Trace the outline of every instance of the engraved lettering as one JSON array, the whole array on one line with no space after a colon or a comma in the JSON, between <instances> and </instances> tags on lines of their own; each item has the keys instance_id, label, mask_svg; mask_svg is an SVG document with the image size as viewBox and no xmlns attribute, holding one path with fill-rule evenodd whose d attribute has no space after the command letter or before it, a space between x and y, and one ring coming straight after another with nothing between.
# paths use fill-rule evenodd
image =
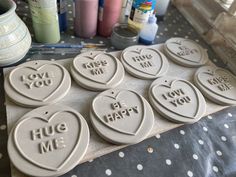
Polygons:
<instances>
[{"instance_id":1,"label":"engraved lettering","mask_svg":"<svg viewBox=\"0 0 236 177\"><path fill-rule=\"evenodd\" d=\"M26 76L27 75L23 75L19 78L21 78L21 80L25 86L29 89L37 88L41 88L46 86L50 86L53 85L53 80L51 79L55 77L53 72L44 72L42 73L30 74Z\"/></svg>"},{"instance_id":2,"label":"engraved lettering","mask_svg":"<svg viewBox=\"0 0 236 177\"><path fill-rule=\"evenodd\" d=\"M38 73L38 77L41 79L45 78L46 74L47 73Z\"/></svg>"},{"instance_id":3,"label":"engraved lettering","mask_svg":"<svg viewBox=\"0 0 236 177\"><path fill-rule=\"evenodd\" d=\"M166 95L164 94L162 94L163 97L166 101L168 99Z\"/></svg>"},{"instance_id":4,"label":"engraved lettering","mask_svg":"<svg viewBox=\"0 0 236 177\"><path fill-rule=\"evenodd\" d=\"M101 60L103 61L97 61L85 63L83 65L85 69L92 69L101 67L108 66L108 62L105 60Z\"/></svg>"},{"instance_id":5,"label":"engraved lettering","mask_svg":"<svg viewBox=\"0 0 236 177\"><path fill-rule=\"evenodd\" d=\"M129 108L125 108L122 106L118 109L113 109L116 111L112 113L110 113L104 116L104 120L106 123L110 123L121 119L127 118L133 115L133 114L137 114L139 113L139 109L138 106L131 107Z\"/></svg>"},{"instance_id":6,"label":"engraved lettering","mask_svg":"<svg viewBox=\"0 0 236 177\"><path fill-rule=\"evenodd\" d=\"M62 149L66 147L64 140L64 138L62 137L59 138L54 140L54 145L55 149Z\"/></svg>"},{"instance_id":7,"label":"engraved lettering","mask_svg":"<svg viewBox=\"0 0 236 177\"><path fill-rule=\"evenodd\" d=\"M28 79L33 80L37 79L39 77L35 74L30 74L28 77Z\"/></svg>"},{"instance_id":8,"label":"engraved lettering","mask_svg":"<svg viewBox=\"0 0 236 177\"><path fill-rule=\"evenodd\" d=\"M53 151L54 147L53 149L53 142L51 141L47 141L45 142L41 142L39 145L41 155L42 154L52 151Z\"/></svg>"},{"instance_id":9,"label":"engraved lettering","mask_svg":"<svg viewBox=\"0 0 236 177\"><path fill-rule=\"evenodd\" d=\"M216 77L208 79L207 82L211 85L216 85L219 90L223 92L226 91L230 90L234 88L233 85L230 84L230 79L227 77L226 76L224 77L218 76L220 77Z\"/></svg>"},{"instance_id":10,"label":"engraved lettering","mask_svg":"<svg viewBox=\"0 0 236 177\"><path fill-rule=\"evenodd\" d=\"M53 84L52 79L46 79L48 80L44 80L44 84L45 86L49 86Z\"/></svg>"},{"instance_id":11,"label":"engraved lettering","mask_svg":"<svg viewBox=\"0 0 236 177\"><path fill-rule=\"evenodd\" d=\"M31 136L32 140L36 140L37 138L40 139L43 137L43 132L41 127L40 129L32 130L31 132Z\"/></svg>"},{"instance_id":12,"label":"engraved lettering","mask_svg":"<svg viewBox=\"0 0 236 177\"><path fill-rule=\"evenodd\" d=\"M106 71L105 67L109 66L108 65L108 62L106 60L102 60L100 61L96 61L85 63L83 65L84 68L89 70L91 74L95 76L97 75L101 75L105 73Z\"/></svg>"},{"instance_id":13,"label":"engraved lettering","mask_svg":"<svg viewBox=\"0 0 236 177\"><path fill-rule=\"evenodd\" d=\"M154 57L150 54L146 54L144 55L140 55L133 57L132 58L134 62L138 62L142 68L146 68L153 67L155 66L153 62L151 62L151 59Z\"/></svg>"},{"instance_id":14,"label":"engraved lettering","mask_svg":"<svg viewBox=\"0 0 236 177\"><path fill-rule=\"evenodd\" d=\"M43 127L44 132L44 136L48 136L46 137L53 136L55 134L53 126L49 126L44 128Z\"/></svg>"},{"instance_id":15,"label":"engraved lettering","mask_svg":"<svg viewBox=\"0 0 236 177\"><path fill-rule=\"evenodd\" d=\"M54 151L55 150L62 149L66 147L63 137L58 137L60 138L57 138L44 142L39 143L39 145L40 153L42 154Z\"/></svg>"},{"instance_id":16,"label":"engraved lettering","mask_svg":"<svg viewBox=\"0 0 236 177\"><path fill-rule=\"evenodd\" d=\"M149 61L145 61L147 62L140 63L140 64L142 68L146 68L153 67L153 63Z\"/></svg>"},{"instance_id":17,"label":"engraved lettering","mask_svg":"<svg viewBox=\"0 0 236 177\"><path fill-rule=\"evenodd\" d=\"M185 46L180 46L178 47L180 51L176 53L178 54L177 55L181 56L185 56L193 54L198 53L198 50L196 49L191 49Z\"/></svg>"},{"instance_id":18,"label":"engraved lettering","mask_svg":"<svg viewBox=\"0 0 236 177\"><path fill-rule=\"evenodd\" d=\"M111 114L107 114L109 115L105 115L104 118L107 123L110 121L112 122L113 120L113 118Z\"/></svg>"},{"instance_id":19,"label":"engraved lettering","mask_svg":"<svg viewBox=\"0 0 236 177\"><path fill-rule=\"evenodd\" d=\"M150 53L149 55L147 54L145 55L141 55L133 57L131 58L136 62L146 61L152 59L152 55Z\"/></svg>"},{"instance_id":20,"label":"engraved lettering","mask_svg":"<svg viewBox=\"0 0 236 177\"><path fill-rule=\"evenodd\" d=\"M101 75L105 73L105 69L103 68L99 68L91 70L92 75Z\"/></svg>"},{"instance_id":21,"label":"engraved lettering","mask_svg":"<svg viewBox=\"0 0 236 177\"><path fill-rule=\"evenodd\" d=\"M168 97L173 98L183 95L184 95L184 93L182 89L177 89L179 90L175 90L171 92L169 92L165 95L162 97L166 98ZM165 96L166 97L164 97L164 96Z\"/></svg>"},{"instance_id":22,"label":"engraved lettering","mask_svg":"<svg viewBox=\"0 0 236 177\"><path fill-rule=\"evenodd\" d=\"M22 75L21 77L21 81L26 81L27 80L25 75Z\"/></svg>"},{"instance_id":23,"label":"engraved lettering","mask_svg":"<svg viewBox=\"0 0 236 177\"><path fill-rule=\"evenodd\" d=\"M86 64L83 64L86 69L91 69L92 68L89 63L84 63Z\"/></svg>"},{"instance_id":24,"label":"engraved lettering","mask_svg":"<svg viewBox=\"0 0 236 177\"><path fill-rule=\"evenodd\" d=\"M61 123L56 126L56 131L59 133L64 133L68 131L68 128L65 122Z\"/></svg>"},{"instance_id":25,"label":"engraved lettering","mask_svg":"<svg viewBox=\"0 0 236 177\"><path fill-rule=\"evenodd\" d=\"M112 109L119 109L123 107L126 107L125 103L120 101L121 102L116 102L111 104Z\"/></svg>"},{"instance_id":26,"label":"engraved lettering","mask_svg":"<svg viewBox=\"0 0 236 177\"><path fill-rule=\"evenodd\" d=\"M176 100L171 101L169 102L172 103L176 108L178 106L176 102Z\"/></svg>"},{"instance_id":27,"label":"engraved lettering","mask_svg":"<svg viewBox=\"0 0 236 177\"><path fill-rule=\"evenodd\" d=\"M50 125L50 126L37 129L31 131L31 134L32 140L41 139L43 139L45 137L49 137L55 135L55 133L64 133L68 131L68 128L65 122L61 122L63 123L60 123L56 125Z\"/></svg>"},{"instance_id":28,"label":"engraved lettering","mask_svg":"<svg viewBox=\"0 0 236 177\"><path fill-rule=\"evenodd\" d=\"M179 105L183 105L185 102L185 100L183 98L179 98L178 100L177 98L177 102Z\"/></svg>"},{"instance_id":29,"label":"engraved lettering","mask_svg":"<svg viewBox=\"0 0 236 177\"><path fill-rule=\"evenodd\" d=\"M38 143L39 151L42 154L50 152L55 150L64 148L66 147L64 139L62 136L58 137L55 137L55 136L60 134L61 136L64 132L65 134L68 130L67 124L64 122L53 125L52 125L45 127L39 128L31 131L31 137L32 141L42 141L40 142ZM43 141L46 138L47 141Z\"/></svg>"},{"instance_id":30,"label":"engraved lettering","mask_svg":"<svg viewBox=\"0 0 236 177\"><path fill-rule=\"evenodd\" d=\"M138 107L136 106L134 107L133 108L133 109L135 113L138 113Z\"/></svg>"},{"instance_id":31,"label":"engraved lettering","mask_svg":"<svg viewBox=\"0 0 236 177\"><path fill-rule=\"evenodd\" d=\"M34 84L35 87L39 88L44 86L44 85L43 81L36 81Z\"/></svg>"},{"instance_id":32,"label":"engraved lettering","mask_svg":"<svg viewBox=\"0 0 236 177\"><path fill-rule=\"evenodd\" d=\"M107 124L109 121L107 116L104 116L104 120Z\"/></svg>"},{"instance_id":33,"label":"engraved lettering","mask_svg":"<svg viewBox=\"0 0 236 177\"><path fill-rule=\"evenodd\" d=\"M116 113L113 113L114 119L114 120L121 119L122 118L120 114Z\"/></svg>"},{"instance_id":34,"label":"engraved lettering","mask_svg":"<svg viewBox=\"0 0 236 177\"><path fill-rule=\"evenodd\" d=\"M225 83L217 86L222 92L225 91L230 90L234 87L229 83Z\"/></svg>"},{"instance_id":35,"label":"engraved lettering","mask_svg":"<svg viewBox=\"0 0 236 177\"><path fill-rule=\"evenodd\" d=\"M185 91L184 93L183 89L179 89L163 94L162 93L162 97L166 100L170 102L173 106L177 107L191 102L191 98L188 96L186 96Z\"/></svg>"},{"instance_id":36,"label":"engraved lettering","mask_svg":"<svg viewBox=\"0 0 236 177\"><path fill-rule=\"evenodd\" d=\"M191 101L191 100L189 96L184 96L186 97L181 97L174 100L171 100L170 103L174 105L176 107L179 105L184 105L186 103L190 103Z\"/></svg>"},{"instance_id":37,"label":"engraved lettering","mask_svg":"<svg viewBox=\"0 0 236 177\"><path fill-rule=\"evenodd\" d=\"M32 89L34 83L32 82L25 82L24 84L30 89Z\"/></svg>"}]
</instances>

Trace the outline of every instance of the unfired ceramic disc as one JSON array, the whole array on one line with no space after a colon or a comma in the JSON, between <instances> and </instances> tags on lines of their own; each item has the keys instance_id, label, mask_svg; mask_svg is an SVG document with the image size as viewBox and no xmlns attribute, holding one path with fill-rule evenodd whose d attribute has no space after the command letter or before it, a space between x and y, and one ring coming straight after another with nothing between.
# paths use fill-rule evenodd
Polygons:
<instances>
[{"instance_id":1,"label":"unfired ceramic disc","mask_svg":"<svg viewBox=\"0 0 236 177\"><path fill-rule=\"evenodd\" d=\"M203 65L207 63L208 61L208 55L205 49L203 49L200 45L193 41L189 39L181 38L171 38L165 42L164 49L166 55L175 62L181 65L188 67L198 67Z\"/></svg>"},{"instance_id":2,"label":"unfired ceramic disc","mask_svg":"<svg viewBox=\"0 0 236 177\"><path fill-rule=\"evenodd\" d=\"M122 81L124 77L125 72L123 67L120 61L115 57L110 54L98 51L93 51L89 52L86 52L79 55L74 59L71 65L71 73L75 81L81 86L91 90L97 91L109 89L118 86Z\"/></svg>"},{"instance_id":3,"label":"unfired ceramic disc","mask_svg":"<svg viewBox=\"0 0 236 177\"><path fill-rule=\"evenodd\" d=\"M103 92L100 94L93 100L90 113L92 125L99 135L108 141L117 144L132 144L137 143L143 140L147 137L151 130L154 122L154 115L150 105L142 96L133 91L125 90L112 89Z\"/></svg>"},{"instance_id":4,"label":"unfired ceramic disc","mask_svg":"<svg viewBox=\"0 0 236 177\"><path fill-rule=\"evenodd\" d=\"M236 77L228 71L222 68L209 66L205 66L200 68L196 71L194 78L195 83L205 96L211 100L219 104L228 105L232 105L236 104Z\"/></svg>"},{"instance_id":5,"label":"unfired ceramic disc","mask_svg":"<svg viewBox=\"0 0 236 177\"><path fill-rule=\"evenodd\" d=\"M122 52L121 57L121 61L125 68L127 72L136 77L143 79L154 79L158 77L163 76L168 71L169 65L167 58L159 51L156 49L151 48L146 46L136 45L138 46L132 46L127 48Z\"/></svg>"},{"instance_id":6,"label":"unfired ceramic disc","mask_svg":"<svg viewBox=\"0 0 236 177\"><path fill-rule=\"evenodd\" d=\"M76 166L85 154L89 143L89 128L84 118L79 113L72 109L61 105L49 105L51 106L46 106L35 109L25 115L15 124L10 133L8 141L8 151L11 161L15 167L24 173L31 176L46 177L59 176L66 173Z\"/></svg>"},{"instance_id":7,"label":"unfired ceramic disc","mask_svg":"<svg viewBox=\"0 0 236 177\"><path fill-rule=\"evenodd\" d=\"M187 81L179 78L169 77L170 76L165 76L157 79L152 83L149 89L149 99L155 110L166 118L172 121L180 123L193 123L197 121L204 115L206 108L206 103L204 98L198 89L194 85Z\"/></svg>"},{"instance_id":8,"label":"unfired ceramic disc","mask_svg":"<svg viewBox=\"0 0 236 177\"><path fill-rule=\"evenodd\" d=\"M24 63L18 66L14 69L6 76L4 84L4 88L6 93L11 100L18 104L28 107L36 107L40 106L54 103L58 101L64 97L68 92L71 86L71 79L69 74L67 70L61 65L52 61L39 60L35 61L32 61Z\"/></svg>"}]
</instances>

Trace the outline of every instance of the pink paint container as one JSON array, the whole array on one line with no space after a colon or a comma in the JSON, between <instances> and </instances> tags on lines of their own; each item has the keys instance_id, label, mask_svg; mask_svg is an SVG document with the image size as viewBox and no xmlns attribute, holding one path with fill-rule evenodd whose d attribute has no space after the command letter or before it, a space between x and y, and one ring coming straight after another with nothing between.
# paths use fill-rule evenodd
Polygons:
<instances>
[{"instance_id":1,"label":"pink paint container","mask_svg":"<svg viewBox=\"0 0 236 177\"><path fill-rule=\"evenodd\" d=\"M89 38L95 36L97 31L97 26L98 8L98 0L76 0L74 1L75 5L75 24L74 22L75 35L84 38Z\"/></svg>"},{"instance_id":2,"label":"pink paint container","mask_svg":"<svg viewBox=\"0 0 236 177\"><path fill-rule=\"evenodd\" d=\"M99 12L98 27L98 31L99 35L106 37L110 36L112 32L113 26L118 22L121 11L122 5L122 0L99 0Z\"/></svg>"}]
</instances>

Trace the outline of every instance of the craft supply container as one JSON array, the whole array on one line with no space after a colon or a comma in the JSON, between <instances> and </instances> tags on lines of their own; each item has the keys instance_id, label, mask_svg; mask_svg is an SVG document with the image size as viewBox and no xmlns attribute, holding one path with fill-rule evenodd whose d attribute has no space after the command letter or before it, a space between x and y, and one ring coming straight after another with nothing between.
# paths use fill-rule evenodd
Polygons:
<instances>
[{"instance_id":1,"label":"craft supply container","mask_svg":"<svg viewBox=\"0 0 236 177\"><path fill-rule=\"evenodd\" d=\"M0 66L4 66L12 64L20 60L25 56L29 49L31 45L31 36L28 29L24 23L17 15L15 12L16 8L16 5L14 1L10 0L1 0L0 3Z\"/></svg>"},{"instance_id":2,"label":"craft supply container","mask_svg":"<svg viewBox=\"0 0 236 177\"><path fill-rule=\"evenodd\" d=\"M138 31L131 27L126 24L118 24L114 26L113 31L111 37L111 42L113 46L117 49L121 50L126 48L127 47L134 45L136 45L138 42Z\"/></svg>"},{"instance_id":3,"label":"craft supply container","mask_svg":"<svg viewBox=\"0 0 236 177\"><path fill-rule=\"evenodd\" d=\"M60 35L59 22L57 8L57 1L55 0L28 0L32 18L33 27L36 41L42 43L56 43L60 41Z\"/></svg>"}]
</instances>

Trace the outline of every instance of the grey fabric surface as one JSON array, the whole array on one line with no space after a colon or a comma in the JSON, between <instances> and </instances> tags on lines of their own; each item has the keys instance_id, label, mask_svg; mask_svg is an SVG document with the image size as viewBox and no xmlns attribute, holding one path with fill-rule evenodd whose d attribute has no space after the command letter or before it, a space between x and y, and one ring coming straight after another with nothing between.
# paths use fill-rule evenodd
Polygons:
<instances>
[{"instance_id":1,"label":"grey fabric surface","mask_svg":"<svg viewBox=\"0 0 236 177\"><path fill-rule=\"evenodd\" d=\"M144 141L136 145L131 146L120 151L112 153L89 162L79 165L71 171L63 176L68 177L90 177L94 176L99 177L106 176L125 177L138 176L159 177L212 177L217 176L236 177L236 157L235 153L236 147L236 108L232 107L211 115L192 125L186 125L180 128L175 129ZM208 50L209 57L216 65L224 67L223 63L221 62L210 48L198 35L191 26L177 10L174 6L170 6L165 18L165 22L158 22L159 28L155 43L163 43L168 39L176 36L188 38L194 40ZM0 87L0 151L0 177L6 177L11 176L10 171L10 163L7 154L6 146L7 140L6 114L5 113L2 69L1 68ZM74 36L73 31L73 27L72 8L71 1L68 1L68 19L69 23L67 31L61 35L61 43L77 43L86 42L105 43L109 52L115 49L110 44L109 39L98 37L87 39L81 39ZM21 62L38 59L62 59L76 56L80 52L73 49L69 49L61 50L57 49L53 50L56 54L33 54L34 50L32 48L29 53ZM18 0L17 3L18 7L17 12L21 18L25 21L33 34L31 27L31 21L29 13L29 7L25 2Z\"/></svg>"},{"instance_id":2,"label":"grey fabric surface","mask_svg":"<svg viewBox=\"0 0 236 177\"><path fill-rule=\"evenodd\" d=\"M120 151L104 156L93 161L78 166L73 170L65 175L65 177L89 177L94 176L98 177L107 176L119 177L123 176L130 177L139 177L143 176L154 177L221 177L236 177L236 156L235 152L236 146L236 120L235 122L236 112L235 106L208 116L197 123L190 125L184 126L156 136L136 145L131 146Z\"/></svg>"}]
</instances>

